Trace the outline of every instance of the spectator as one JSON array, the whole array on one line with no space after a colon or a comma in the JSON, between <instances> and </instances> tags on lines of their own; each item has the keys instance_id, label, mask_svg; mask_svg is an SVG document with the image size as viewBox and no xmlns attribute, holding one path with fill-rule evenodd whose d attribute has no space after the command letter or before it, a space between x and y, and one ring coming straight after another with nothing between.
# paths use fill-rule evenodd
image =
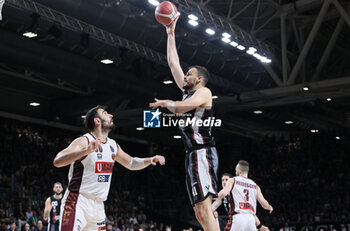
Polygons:
<instances>
[{"instance_id":1,"label":"spectator","mask_svg":"<svg viewBox=\"0 0 350 231\"><path fill-rule=\"evenodd\" d=\"M16 226L16 222L14 221L13 220L10 224L10 228L6 231L18 231L17 227Z\"/></svg>"},{"instance_id":2,"label":"spectator","mask_svg":"<svg viewBox=\"0 0 350 231\"><path fill-rule=\"evenodd\" d=\"M38 221L38 219L36 211L34 209L33 214L29 219L28 222L31 227L33 226L37 226L36 225Z\"/></svg>"},{"instance_id":3,"label":"spectator","mask_svg":"<svg viewBox=\"0 0 350 231\"><path fill-rule=\"evenodd\" d=\"M36 227L35 227L34 231L46 231L45 227L44 229L43 226L42 220L38 220L37 223Z\"/></svg>"},{"instance_id":4,"label":"spectator","mask_svg":"<svg viewBox=\"0 0 350 231\"><path fill-rule=\"evenodd\" d=\"M29 203L26 213L26 220L29 221L29 219L33 216L32 207Z\"/></svg>"}]
</instances>

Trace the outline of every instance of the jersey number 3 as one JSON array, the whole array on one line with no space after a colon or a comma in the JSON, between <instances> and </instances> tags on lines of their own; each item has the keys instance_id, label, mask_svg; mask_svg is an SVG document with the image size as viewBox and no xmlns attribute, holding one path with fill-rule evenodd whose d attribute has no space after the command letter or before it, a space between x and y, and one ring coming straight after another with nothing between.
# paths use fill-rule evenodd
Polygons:
<instances>
[{"instance_id":1,"label":"jersey number 3","mask_svg":"<svg viewBox=\"0 0 350 231\"><path fill-rule=\"evenodd\" d=\"M249 190L248 189L244 189L243 192L245 195L245 197L244 197L246 201L249 201Z\"/></svg>"}]
</instances>

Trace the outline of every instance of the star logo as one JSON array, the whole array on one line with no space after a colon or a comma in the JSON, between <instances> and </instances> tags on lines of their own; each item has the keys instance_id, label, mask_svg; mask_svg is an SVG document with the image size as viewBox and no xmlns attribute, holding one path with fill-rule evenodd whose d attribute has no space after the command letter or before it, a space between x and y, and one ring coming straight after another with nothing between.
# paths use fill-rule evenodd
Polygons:
<instances>
[{"instance_id":1,"label":"star logo","mask_svg":"<svg viewBox=\"0 0 350 231\"><path fill-rule=\"evenodd\" d=\"M161 116L162 112L158 109L156 110L144 110L143 113L143 127L146 128L160 128L161 126Z\"/></svg>"}]
</instances>

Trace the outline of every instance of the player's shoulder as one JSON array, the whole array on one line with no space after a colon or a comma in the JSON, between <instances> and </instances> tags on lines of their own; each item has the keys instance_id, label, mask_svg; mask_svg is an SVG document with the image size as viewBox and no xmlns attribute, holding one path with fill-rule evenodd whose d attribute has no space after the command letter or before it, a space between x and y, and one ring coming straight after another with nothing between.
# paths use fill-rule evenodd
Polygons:
<instances>
[{"instance_id":1,"label":"player's shoulder","mask_svg":"<svg viewBox=\"0 0 350 231\"><path fill-rule=\"evenodd\" d=\"M202 87L198 89L197 92L208 94L212 94L211 90L207 87Z\"/></svg>"},{"instance_id":2,"label":"player's shoulder","mask_svg":"<svg viewBox=\"0 0 350 231\"><path fill-rule=\"evenodd\" d=\"M109 137L108 138L109 142L117 147L119 146L118 142L116 140Z\"/></svg>"}]
</instances>

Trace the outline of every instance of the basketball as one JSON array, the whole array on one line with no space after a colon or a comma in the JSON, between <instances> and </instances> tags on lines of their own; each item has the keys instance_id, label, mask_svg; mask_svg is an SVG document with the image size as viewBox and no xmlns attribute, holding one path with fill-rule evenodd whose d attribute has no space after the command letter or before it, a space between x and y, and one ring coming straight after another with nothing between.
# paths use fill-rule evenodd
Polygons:
<instances>
[{"instance_id":1,"label":"basketball","mask_svg":"<svg viewBox=\"0 0 350 231\"><path fill-rule=\"evenodd\" d=\"M165 2L161 2L156 8L155 13L155 17L157 21L161 24L166 26L172 23L176 18L180 14L178 14L176 6L172 3L168 1L163 1Z\"/></svg>"}]
</instances>

